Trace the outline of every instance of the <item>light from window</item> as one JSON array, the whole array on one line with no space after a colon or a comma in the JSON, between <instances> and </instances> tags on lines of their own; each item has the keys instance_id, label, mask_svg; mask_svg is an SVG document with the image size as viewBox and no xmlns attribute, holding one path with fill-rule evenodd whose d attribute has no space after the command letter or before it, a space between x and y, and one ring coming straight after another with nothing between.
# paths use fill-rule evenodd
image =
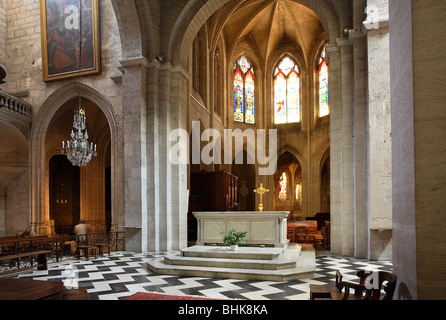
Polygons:
<instances>
[{"instance_id":1,"label":"light from window","mask_svg":"<svg viewBox=\"0 0 446 320\"><path fill-rule=\"evenodd\" d=\"M285 57L276 68L274 74L274 120L275 124L292 123L300 122L300 75L298 66L291 58Z\"/></svg>"},{"instance_id":2,"label":"light from window","mask_svg":"<svg viewBox=\"0 0 446 320\"><path fill-rule=\"evenodd\" d=\"M329 73L329 69L325 59L325 49L321 55L319 63L319 116L322 117L329 115L329 77L328 79Z\"/></svg>"},{"instance_id":3,"label":"light from window","mask_svg":"<svg viewBox=\"0 0 446 320\"><path fill-rule=\"evenodd\" d=\"M285 172L283 172L279 180L279 189L280 187L279 195L279 199L283 201L287 199L287 176Z\"/></svg>"},{"instance_id":4,"label":"light from window","mask_svg":"<svg viewBox=\"0 0 446 320\"><path fill-rule=\"evenodd\" d=\"M255 124L255 113L254 115L255 107L254 101L255 93L255 88L254 71L251 65L246 58L243 56L235 63L234 70L234 122L243 122L251 124Z\"/></svg>"}]
</instances>

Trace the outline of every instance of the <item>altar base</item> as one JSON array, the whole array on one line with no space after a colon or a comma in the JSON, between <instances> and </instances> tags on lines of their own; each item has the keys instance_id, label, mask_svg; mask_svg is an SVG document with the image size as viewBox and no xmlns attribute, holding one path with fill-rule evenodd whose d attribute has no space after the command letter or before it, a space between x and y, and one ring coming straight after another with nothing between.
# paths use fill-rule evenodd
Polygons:
<instances>
[{"instance_id":1,"label":"altar base","mask_svg":"<svg viewBox=\"0 0 446 320\"><path fill-rule=\"evenodd\" d=\"M256 211L238 211L234 212L192 212L197 220L197 245L222 245L222 232L227 232L232 229L243 232L247 230L247 235L244 239L247 246L257 246L280 247L284 248L288 245L287 234L287 218L290 212L288 211L268 211L264 212Z\"/></svg>"},{"instance_id":2,"label":"altar base","mask_svg":"<svg viewBox=\"0 0 446 320\"><path fill-rule=\"evenodd\" d=\"M197 277L266 281L276 281L280 282L313 277L315 269L315 252L313 247L309 246L303 246L299 244L293 244L286 248L260 247L239 247L238 251L231 251L230 247L226 246L194 246L184 249L179 252L168 255L162 258L151 259L147 263L148 270L157 274Z\"/></svg>"}]
</instances>

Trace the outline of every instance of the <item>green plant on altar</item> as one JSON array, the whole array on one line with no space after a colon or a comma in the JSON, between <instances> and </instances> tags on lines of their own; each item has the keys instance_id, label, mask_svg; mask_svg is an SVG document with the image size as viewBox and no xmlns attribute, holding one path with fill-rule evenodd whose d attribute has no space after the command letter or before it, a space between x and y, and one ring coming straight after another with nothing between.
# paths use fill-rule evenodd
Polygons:
<instances>
[{"instance_id":1,"label":"green plant on altar","mask_svg":"<svg viewBox=\"0 0 446 320\"><path fill-rule=\"evenodd\" d=\"M228 232L223 232L219 233L224 237L222 239L224 243L225 244L233 246L234 245L241 245L247 243L243 240L246 235L247 235L247 231L241 232L236 231L236 229L232 229Z\"/></svg>"}]
</instances>

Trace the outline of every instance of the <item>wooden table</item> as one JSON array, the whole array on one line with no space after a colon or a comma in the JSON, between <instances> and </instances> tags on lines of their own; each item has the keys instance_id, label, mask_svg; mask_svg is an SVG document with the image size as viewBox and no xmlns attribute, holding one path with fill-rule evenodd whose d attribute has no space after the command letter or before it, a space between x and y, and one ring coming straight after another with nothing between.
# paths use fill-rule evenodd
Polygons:
<instances>
[{"instance_id":1,"label":"wooden table","mask_svg":"<svg viewBox=\"0 0 446 320\"><path fill-rule=\"evenodd\" d=\"M60 299L64 288L63 282L36 280L20 279L4 278L0 278L0 300L41 300Z\"/></svg>"}]
</instances>

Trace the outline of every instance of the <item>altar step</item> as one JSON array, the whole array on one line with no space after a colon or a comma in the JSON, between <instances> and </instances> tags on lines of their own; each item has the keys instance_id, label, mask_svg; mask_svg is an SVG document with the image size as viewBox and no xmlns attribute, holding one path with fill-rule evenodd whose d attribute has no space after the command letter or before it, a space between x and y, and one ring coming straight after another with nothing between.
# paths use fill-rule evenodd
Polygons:
<instances>
[{"instance_id":1,"label":"altar step","mask_svg":"<svg viewBox=\"0 0 446 320\"><path fill-rule=\"evenodd\" d=\"M170 275L215 278L224 278L248 280L256 280L279 281L295 280L310 277L314 275L315 267L315 253L312 247L303 247L299 244L286 249L282 248L267 248L241 247L235 252L225 247L194 246L185 249L178 253L168 255L162 258L152 259L147 262L147 267L151 272Z\"/></svg>"}]
</instances>

